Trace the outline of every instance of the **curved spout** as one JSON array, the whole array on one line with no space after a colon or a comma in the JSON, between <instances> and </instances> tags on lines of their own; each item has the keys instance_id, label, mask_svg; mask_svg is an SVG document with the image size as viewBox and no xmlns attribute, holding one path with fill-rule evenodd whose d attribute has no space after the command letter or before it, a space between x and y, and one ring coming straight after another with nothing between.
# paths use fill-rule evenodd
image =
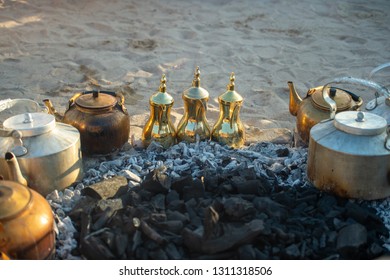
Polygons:
<instances>
[{"instance_id":1,"label":"curved spout","mask_svg":"<svg viewBox=\"0 0 390 280\"><path fill-rule=\"evenodd\" d=\"M290 90L289 109L290 113L294 116L297 116L297 113L301 105L302 101L302 99L297 92L292 81L288 81L289 90Z\"/></svg>"},{"instance_id":2,"label":"curved spout","mask_svg":"<svg viewBox=\"0 0 390 280\"><path fill-rule=\"evenodd\" d=\"M43 102L47 108L48 109L48 113L54 115L54 116L56 120L56 121L61 122L62 122L63 116L56 111L51 101L52 100L46 99L44 99Z\"/></svg>"},{"instance_id":3,"label":"curved spout","mask_svg":"<svg viewBox=\"0 0 390 280\"><path fill-rule=\"evenodd\" d=\"M368 80L358 78L350 77L339 77L341 78L336 78L332 81L327 83L323 86L323 88L322 92L324 100L328 103L331 109L330 119L334 119L336 112L337 108L336 104L334 100L330 98L328 90L329 85L332 84L348 83L353 84L360 85L372 88L376 90L379 94L381 94L387 98L389 98L390 94L389 90L385 87L375 82Z\"/></svg>"},{"instance_id":4,"label":"curved spout","mask_svg":"<svg viewBox=\"0 0 390 280\"><path fill-rule=\"evenodd\" d=\"M6 152L5 155L5 159L7 163L9 172L10 180L15 181L25 186L27 186L27 182L23 175L22 174L17 160L15 155L11 152Z\"/></svg>"}]
</instances>

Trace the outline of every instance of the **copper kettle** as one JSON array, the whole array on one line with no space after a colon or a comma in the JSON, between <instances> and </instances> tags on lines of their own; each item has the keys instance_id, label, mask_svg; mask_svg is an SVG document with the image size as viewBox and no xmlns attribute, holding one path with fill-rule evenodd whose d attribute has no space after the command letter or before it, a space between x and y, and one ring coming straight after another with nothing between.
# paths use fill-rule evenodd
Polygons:
<instances>
[{"instance_id":1,"label":"copper kettle","mask_svg":"<svg viewBox=\"0 0 390 280\"><path fill-rule=\"evenodd\" d=\"M160 83L159 91L152 95L149 100L150 108L150 116L145 125L143 129L142 136L142 140L144 147L148 147L152 141L154 141L160 144L165 148L168 148L176 143L176 133L175 129L171 120L171 114L170 114L174 101L173 97L168 93L166 91L166 78L163 73Z\"/></svg>"},{"instance_id":2,"label":"copper kettle","mask_svg":"<svg viewBox=\"0 0 390 280\"><path fill-rule=\"evenodd\" d=\"M13 154L9 152L5 155L9 163L10 173L15 176L9 180L0 180L0 259L25 259L30 260L45 259L49 259L53 257L55 250L55 242L54 219L50 205L42 195L24 185L26 182L21 174L20 175L18 164Z\"/></svg>"},{"instance_id":3,"label":"copper kettle","mask_svg":"<svg viewBox=\"0 0 390 280\"><path fill-rule=\"evenodd\" d=\"M290 91L289 108L290 113L294 116L296 116L296 127L297 133L295 136L295 142L304 146L308 145L309 141L310 129L316 124L329 117L329 106L323 98L322 93L323 86L319 86L314 88L310 88L303 100L295 89L293 82L288 81L289 91ZM334 87L330 87L330 96L336 103L338 111L356 110L360 108L363 103L362 98L349 91Z\"/></svg>"},{"instance_id":4,"label":"copper kettle","mask_svg":"<svg viewBox=\"0 0 390 280\"><path fill-rule=\"evenodd\" d=\"M177 141L196 142L197 139L201 141L210 139L210 128L207 121L206 115L207 107L207 103L209 99L209 92L200 86L200 72L199 67L197 67L194 75L194 79L191 87L183 92L182 96L184 103L184 114L179 123L177 129Z\"/></svg>"},{"instance_id":5,"label":"copper kettle","mask_svg":"<svg viewBox=\"0 0 390 280\"><path fill-rule=\"evenodd\" d=\"M233 148L238 148L243 146L245 142L245 130L243 125L240 119L240 110L242 106L243 101L243 97L239 93L235 91L235 77L234 73L231 73L230 82L227 87L227 91L218 97L220 113L219 112L219 117L212 130L212 140L219 142Z\"/></svg>"},{"instance_id":6,"label":"copper kettle","mask_svg":"<svg viewBox=\"0 0 390 280\"><path fill-rule=\"evenodd\" d=\"M124 95L109 91L86 91L75 94L69 101L68 106L63 116L58 113L49 99L43 100L50 113L54 115L57 121L61 121L77 128L80 132L81 144L83 155L103 155L112 153L118 151L129 140L130 126L130 118L124 103Z\"/></svg>"}]
</instances>

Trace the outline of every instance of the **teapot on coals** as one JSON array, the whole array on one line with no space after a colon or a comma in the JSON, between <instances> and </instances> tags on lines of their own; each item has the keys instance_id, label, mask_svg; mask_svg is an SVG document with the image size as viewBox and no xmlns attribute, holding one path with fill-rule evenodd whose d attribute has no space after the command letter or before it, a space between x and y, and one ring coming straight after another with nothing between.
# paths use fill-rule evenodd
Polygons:
<instances>
[{"instance_id":1,"label":"teapot on coals","mask_svg":"<svg viewBox=\"0 0 390 280\"><path fill-rule=\"evenodd\" d=\"M325 101L322 94L323 85L314 88L310 88L304 98L302 99L295 89L293 82L288 81L289 91L290 91L289 110L292 115L297 117L296 120L296 127L298 140L295 139L296 143L300 143L305 146L309 143L310 129L316 124L323 120L328 118L330 110L329 106ZM338 112L350 110L356 110L360 108L363 103L362 98L349 91L334 87L331 87L329 93L330 97L336 102L337 110Z\"/></svg>"},{"instance_id":2,"label":"teapot on coals","mask_svg":"<svg viewBox=\"0 0 390 280\"><path fill-rule=\"evenodd\" d=\"M85 91L74 95L69 101L68 106L63 116L58 113L49 99L43 100L50 113L54 115L57 121L61 121L75 127L79 130L81 139L81 146L83 155L103 155L112 153L120 149L129 140L130 126L130 118L124 103L124 95L108 91Z\"/></svg>"}]
</instances>

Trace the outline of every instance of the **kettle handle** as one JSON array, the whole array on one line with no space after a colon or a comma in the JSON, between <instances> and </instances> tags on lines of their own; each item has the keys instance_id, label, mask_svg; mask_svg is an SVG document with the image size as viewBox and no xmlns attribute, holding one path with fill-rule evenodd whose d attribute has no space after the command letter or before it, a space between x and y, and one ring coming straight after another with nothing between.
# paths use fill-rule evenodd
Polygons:
<instances>
[{"instance_id":1,"label":"kettle handle","mask_svg":"<svg viewBox=\"0 0 390 280\"><path fill-rule=\"evenodd\" d=\"M21 131L3 128L0 128L0 137L12 137L14 141L14 147L13 147L9 150L17 156L22 156L26 154L27 154L28 150L24 145L23 141L22 139L23 135Z\"/></svg>"},{"instance_id":2,"label":"kettle handle","mask_svg":"<svg viewBox=\"0 0 390 280\"><path fill-rule=\"evenodd\" d=\"M382 64L378 66L373 69L372 70L369 74L368 79L371 79L373 75L385 68L390 67L390 62L389 62Z\"/></svg>"},{"instance_id":3,"label":"kettle handle","mask_svg":"<svg viewBox=\"0 0 390 280\"><path fill-rule=\"evenodd\" d=\"M349 77L342 77L336 78L330 82L326 83L323 87L322 91L323 97L326 102L330 107L331 111L330 115L330 119L334 119L335 117L336 112L337 108L336 103L333 99L330 98L328 89L330 85L330 84L334 84L347 83L361 85L375 89L378 92L387 97L390 97L390 93L388 89L385 87L377 83L372 81L348 76Z\"/></svg>"}]
</instances>

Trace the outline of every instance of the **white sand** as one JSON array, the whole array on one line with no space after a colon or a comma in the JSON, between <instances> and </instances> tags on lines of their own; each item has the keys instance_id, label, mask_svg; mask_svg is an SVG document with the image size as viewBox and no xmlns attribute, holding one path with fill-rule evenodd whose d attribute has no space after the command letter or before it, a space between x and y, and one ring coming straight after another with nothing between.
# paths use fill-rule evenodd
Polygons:
<instances>
[{"instance_id":1,"label":"white sand","mask_svg":"<svg viewBox=\"0 0 390 280\"><path fill-rule=\"evenodd\" d=\"M132 116L144 114L144 120L149 112L148 97L158 89L161 73L167 74L167 90L175 99L175 116L179 119L183 104L180 93L190 86L196 66L200 66L202 86L208 90L211 96L208 115L211 126L218 113L217 96L225 91L230 72L234 71L236 75L236 90L245 97L241 118L248 128L293 128L296 119L288 111L288 80L294 81L302 97L309 87L322 85L336 77L348 75L365 79L375 66L390 60L390 0L362 1L331 1L313 0L293 1L289 0L235 1L214 0L208 1L159 1L155 0L121 1L84 0L80 1L42 0L0 0L0 99L13 98L30 98L40 102L45 98L50 98L59 111L64 111L68 100L77 91L99 89L122 91L125 95L127 108ZM372 90L359 89L358 93L367 101L374 97ZM347 89L354 90L354 86L346 85Z\"/></svg>"}]
</instances>

